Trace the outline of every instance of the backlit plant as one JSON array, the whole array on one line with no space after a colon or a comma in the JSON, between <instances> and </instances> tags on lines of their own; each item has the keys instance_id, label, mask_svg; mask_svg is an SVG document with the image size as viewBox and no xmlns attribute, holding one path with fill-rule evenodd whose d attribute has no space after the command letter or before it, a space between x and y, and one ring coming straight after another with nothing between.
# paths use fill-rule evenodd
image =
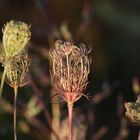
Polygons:
<instances>
[{"instance_id":1,"label":"backlit plant","mask_svg":"<svg viewBox=\"0 0 140 140\"><path fill-rule=\"evenodd\" d=\"M29 60L26 46L29 40L31 35L30 30L30 26L29 26L23 22L17 21L13 21L13 20L9 22L8 22L3 29L3 45L1 57L2 58L1 61L3 68L4 66L4 71L2 76L0 92L0 96L2 93L3 85L5 80L14 90L14 140L17 140L16 129L16 103L18 91L18 88L24 85L25 84L24 81L25 76L28 70L29 62Z\"/></svg>"},{"instance_id":2,"label":"backlit plant","mask_svg":"<svg viewBox=\"0 0 140 140\"><path fill-rule=\"evenodd\" d=\"M54 90L56 94L54 96L60 95L63 99L63 100L67 102L68 107L69 119L69 140L72 140L72 114L73 104L83 96L88 97L83 93L88 83L88 75L90 71L90 63L89 54L91 50L90 49L88 50L84 44L79 44L81 45L77 46L69 42L64 42L60 40L57 40L55 44L55 49L54 47L51 51L50 49L50 54L52 65L51 73Z\"/></svg>"},{"instance_id":3,"label":"backlit plant","mask_svg":"<svg viewBox=\"0 0 140 140\"><path fill-rule=\"evenodd\" d=\"M138 96L136 102L129 102L125 103L126 112L125 115L135 124L140 125L140 96Z\"/></svg>"},{"instance_id":4,"label":"backlit plant","mask_svg":"<svg viewBox=\"0 0 140 140\"><path fill-rule=\"evenodd\" d=\"M1 96L4 82L8 64L8 61L14 57L15 56L20 54L26 46L30 38L31 34L29 28L30 30L30 26L29 26L23 22L19 21L15 21L11 20L12 21L8 22L7 23L2 30L3 34L3 44L1 57L2 59L2 63L4 63L4 70L1 82L0 92L0 96Z\"/></svg>"}]
</instances>

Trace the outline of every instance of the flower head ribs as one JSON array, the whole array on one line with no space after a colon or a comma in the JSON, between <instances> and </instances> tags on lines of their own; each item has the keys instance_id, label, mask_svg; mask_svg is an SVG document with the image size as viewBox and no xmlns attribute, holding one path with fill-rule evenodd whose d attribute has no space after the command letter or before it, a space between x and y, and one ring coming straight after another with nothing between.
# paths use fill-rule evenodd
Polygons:
<instances>
[{"instance_id":1,"label":"flower head ribs","mask_svg":"<svg viewBox=\"0 0 140 140\"><path fill-rule=\"evenodd\" d=\"M77 101L81 96L87 96L83 94L83 92L85 89L87 84L88 76L90 70L89 69L90 65L90 61L88 56L91 50L87 50L86 46L83 44L79 44L81 45L77 46L73 44L68 42L64 42L60 40L57 40L55 44L55 48L50 51L50 55L52 60L52 79L54 86L55 91L60 94L61 94L63 99L68 103L73 103Z\"/></svg>"}]
</instances>

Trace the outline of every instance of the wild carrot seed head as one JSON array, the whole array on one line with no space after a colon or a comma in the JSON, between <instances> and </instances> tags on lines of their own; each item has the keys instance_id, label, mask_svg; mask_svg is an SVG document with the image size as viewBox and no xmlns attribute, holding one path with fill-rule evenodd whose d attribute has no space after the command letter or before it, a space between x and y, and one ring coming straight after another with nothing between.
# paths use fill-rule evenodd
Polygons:
<instances>
[{"instance_id":1,"label":"wild carrot seed head","mask_svg":"<svg viewBox=\"0 0 140 140\"><path fill-rule=\"evenodd\" d=\"M29 26L23 22L19 21L15 21L11 20L9 23L8 21L2 30L3 32L3 41L4 51L4 55L8 57L12 57L18 54L26 45L29 40L31 35L30 30L30 26Z\"/></svg>"},{"instance_id":2,"label":"wild carrot seed head","mask_svg":"<svg viewBox=\"0 0 140 140\"><path fill-rule=\"evenodd\" d=\"M125 115L135 124L140 125L140 96L138 96L136 102L129 102L125 103L126 112Z\"/></svg>"},{"instance_id":3,"label":"wild carrot seed head","mask_svg":"<svg viewBox=\"0 0 140 140\"><path fill-rule=\"evenodd\" d=\"M3 66L6 67L6 79L8 83L11 87L15 87L15 86L19 87L25 84L23 83L24 81L25 76L28 71L29 61L28 55L26 53L24 54L17 55L13 57L10 59L8 59L3 62Z\"/></svg>"},{"instance_id":4,"label":"wild carrot seed head","mask_svg":"<svg viewBox=\"0 0 140 140\"><path fill-rule=\"evenodd\" d=\"M79 44L81 45L77 46L69 42L64 42L60 40L57 40L55 44L55 48L50 51L50 54L52 62L52 79L54 88L57 93L60 94L67 103L73 103L79 99L80 97L84 95L83 92L85 89L87 85L88 81L88 75L90 71L90 63L89 56L88 56L91 50L88 50L84 44Z\"/></svg>"}]
</instances>

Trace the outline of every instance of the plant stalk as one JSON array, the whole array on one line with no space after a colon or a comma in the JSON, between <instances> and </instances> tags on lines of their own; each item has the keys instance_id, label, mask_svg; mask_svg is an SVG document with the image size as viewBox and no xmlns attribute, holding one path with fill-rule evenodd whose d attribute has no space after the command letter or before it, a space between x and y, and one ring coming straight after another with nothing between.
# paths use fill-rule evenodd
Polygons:
<instances>
[{"instance_id":1,"label":"plant stalk","mask_svg":"<svg viewBox=\"0 0 140 140\"><path fill-rule=\"evenodd\" d=\"M17 101L18 87L16 85L14 88L14 140L17 140L17 137L16 128L17 130L16 125L16 119L17 109L16 105Z\"/></svg>"},{"instance_id":2,"label":"plant stalk","mask_svg":"<svg viewBox=\"0 0 140 140\"><path fill-rule=\"evenodd\" d=\"M68 104L68 110L69 124L69 137L68 135L69 138L67 139L72 140L72 114L73 108L73 104Z\"/></svg>"},{"instance_id":3,"label":"plant stalk","mask_svg":"<svg viewBox=\"0 0 140 140\"><path fill-rule=\"evenodd\" d=\"M4 68L4 69L1 80L0 89L0 97L1 99L3 88L6 75L6 68Z\"/></svg>"}]
</instances>

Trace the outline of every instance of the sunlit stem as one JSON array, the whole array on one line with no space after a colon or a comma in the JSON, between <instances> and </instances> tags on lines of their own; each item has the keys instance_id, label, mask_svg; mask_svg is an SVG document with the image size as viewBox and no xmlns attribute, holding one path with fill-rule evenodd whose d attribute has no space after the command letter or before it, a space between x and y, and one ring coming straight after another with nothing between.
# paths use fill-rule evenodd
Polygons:
<instances>
[{"instance_id":1,"label":"sunlit stem","mask_svg":"<svg viewBox=\"0 0 140 140\"><path fill-rule=\"evenodd\" d=\"M68 109L69 123L69 133L68 140L72 140L72 117L73 105L74 104L70 103L68 105Z\"/></svg>"},{"instance_id":2,"label":"sunlit stem","mask_svg":"<svg viewBox=\"0 0 140 140\"><path fill-rule=\"evenodd\" d=\"M16 104L17 100L18 88L16 85L14 88L14 140L17 140L16 127L16 119L17 109Z\"/></svg>"},{"instance_id":3,"label":"sunlit stem","mask_svg":"<svg viewBox=\"0 0 140 140\"><path fill-rule=\"evenodd\" d=\"M3 88L6 75L6 69L5 67L2 75L2 76L0 88L0 98L2 96Z\"/></svg>"}]
</instances>

